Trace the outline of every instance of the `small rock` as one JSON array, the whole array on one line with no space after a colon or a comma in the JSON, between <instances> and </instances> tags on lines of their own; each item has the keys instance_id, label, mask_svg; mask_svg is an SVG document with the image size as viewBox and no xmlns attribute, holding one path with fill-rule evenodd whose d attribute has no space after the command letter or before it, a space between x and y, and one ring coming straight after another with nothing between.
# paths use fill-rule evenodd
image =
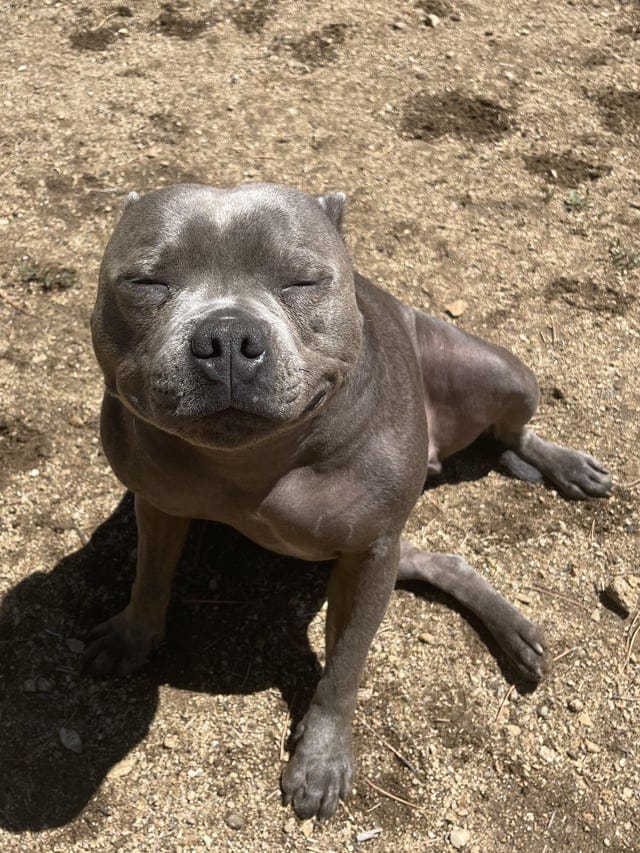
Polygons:
<instances>
[{"instance_id":1,"label":"small rock","mask_svg":"<svg viewBox=\"0 0 640 853\"><path fill-rule=\"evenodd\" d=\"M548 717L550 712L550 710L548 706L547 705L543 705L539 707L537 712L539 717L544 718Z\"/></svg>"},{"instance_id":2,"label":"small rock","mask_svg":"<svg viewBox=\"0 0 640 853\"><path fill-rule=\"evenodd\" d=\"M440 17L435 14L431 13L426 15L425 23L428 27L435 28L440 24Z\"/></svg>"},{"instance_id":3,"label":"small rock","mask_svg":"<svg viewBox=\"0 0 640 853\"><path fill-rule=\"evenodd\" d=\"M283 830L286 834L291 835L295 833L297 829L297 822L295 818L291 817L284 823Z\"/></svg>"},{"instance_id":4,"label":"small rock","mask_svg":"<svg viewBox=\"0 0 640 853\"><path fill-rule=\"evenodd\" d=\"M163 743L163 747L167 749L175 749L178 745L179 742L177 737L173 735L169 735L164 739Z\"/></svg>"},{"instance_id":5,"label":"small rock","mask_svg":"<svg viewBox=\"0 0 640 853\"><path fill-rule=\"evenodd\" d=\"M603 590L603 594L608 601L625 613L625 615L629 615L638 605L638 594L626 578L620 576L613 579Z\"/></svg>"},{"instance_id":6,"label":"small rock","mask_svg":"<svg viewBox=\"0 0 640 853\"><path fill-rule=\"evenodd\" d=\"M540 755L546 763L554 763L557 757L557 753L552 749L548 747L543 745L540 749Z\"/></svg>"},{"instance_id":7,"label":"small rock","mask_svg":"<svg viewBox=\"0 0 640 853\"><path fill-rule=\"evenodd\" d=\"M242 817L239 813L235 812L229 812L225 815L224 820L228 827L234 830L240 830L244 825L244 821Z\"/></svg>"},{"instance_id":8,"label":"small rock","mask_svg":"<svg viewBox=\"0 0 640 853\"><path fill-rule=\"evenodd\" d=\"M465 300L459 299L452 301L448 306L446 306L445 310L451 317L456 318L460 316L465 312L468 307L468 303Z\"/></svg>"},{"instance_id":9,"label":"small rock","mask_svg":"<svg viewBox=\"0 0 640 853\"><path fill-rule=\"evenodd\" d=\"M406 24L403 22L398 20L394 20L391 25L392 29L397 30L402 30L406 29Z\"/></svg>"},{"instance_id":10,"label":"small rock","mask_svg":"<svg viewBox=\"0 0 640 853\"><path fill-rule=\"evenodd\" d=\"M531 604L531 596L524 592L520 592L516 594L516 599L520 602L527 605Z\"/></svg>"},{"instance_id":11,"label":"small rock","mask_svg":"<svg viewBox=\"0 0 640 853\"><path fill-rule=\"evenodd\" d=\"M300 829L305 837L308 838L312 835L313 831L313 820L305 820L301 825Z\"/></svg>"},{"instance_id":12,"label":"small rock","mask_svg":"<svg viewBox=\"0 0 640 853\"><path fill-rule=\"evenodd\" d=\"M463 828L455 828L450 832L449 840L452 846L456 849L462 849L467 845L470 840L470 834L468 830Z\"/></svg>"},{"instance_id":13,"label":"small rock","mask_svg":"<svg viewBox=\"0 0 640 853\"><path fill-rule=\"evenodd\" d=\"M373 694L373 690L370 686L366 688L359 688L357 695L358 701L362 701L364 702L368 701L372 698Z\"/></svg>"},{"instance_id":14,"label":"small rock","mask_svg":"<svg viewBox=\"0 0 640 853\"><path fill-rule=\"evenodd\" d=\"M368 830L361 832L356 835L356 842L361 843L370 840L382 834L382 828L373 828L375 829Z\"/></svg>"},{"instance_id":15,"label":"small rock","mask_svg":"<svg viewBox=\"0 0 640 853\"><path fill-rule=\"evenodd\" d=\"M597 753L601 751L600 745L588 739L585 739L585 746L587 751L591 753Z\"/></svg>"},{"instance_id":16,"label":"small rock","mask_svg":"<svg viewBox=\"0 0 640 853\"><path fill-rule=\"evenodd\" d=\"M428 632L422 632L418 637L419 641L426 644L433 645L436 641L436 637L432 634Z\"/></svg>"},{"instance_id":17,"label":"small rock","mask_svg":"<svg viewBox=\"0 0 640 853\"><path fill-rule=\"evenodd\" d=\"M76 638L67 638L66 643L67 647L74 653L79 654L83 652L85 648L85 642Z\"/></svg>"},{"instance_id":18,"label":"small rock","mask_svg":"<svg viewBox=\"0 0 640 853\"><path fill-rule=\"evenodd\" d=\"M521 728L514 724L506 724L505 729L506 733L511 737L518 737L521 733Z\"/></svg>"},{"instance_id":19,"label":"small rock","mask_svg":"<svg viewBox=\"0 0 640 853\"><path fill-rule=\"evenodd\" d=\"M601 620L601 614L599 608L596 608L591 612L590 617L591 621L598 622L602 621Z\"/></svg>"},{"instance_id":20,"label":"small rock","mask_svg":"<svg viewBox=\"0 0 640 853\"><path fill-rule=\"evenodd\" d=\"M82 741L78 732L72 729L61 727L59 730L59 739L62 745L67 749L78 754L82 752Z\"/></svg>"},{"instance_id":21,"label":"small rock","mask_svg":"<svg viewBox=\"0 0 640 853\"><path fill-rule=\"evenodd\" d=\"M584 703L578 698L573 698L569 700L568 705L569 710L574 713L580 713L584 708Z\"/></svg>"},{"instance_id":22,"label":"small rock","mask_svg":"<svg viewBox=\"0 0 640 853\"><path fill-rule=\"evenodd\" d=\"M628 787L624 787L622 793L622 798L626 800L629 800L633 798L634 794L633 790L632 789Z\"/></svg>"},{"instance_id":23,"label":"small rock","mask_svg":"<svg viewBox=\"0 0 640 853\"><path fill-rule=\"evenodd\" d=\"M129 755L118 762L107 772L106 777L112 779L121 778L129 774L137 762L133 755Z\"/></svg>"}]
</instances>

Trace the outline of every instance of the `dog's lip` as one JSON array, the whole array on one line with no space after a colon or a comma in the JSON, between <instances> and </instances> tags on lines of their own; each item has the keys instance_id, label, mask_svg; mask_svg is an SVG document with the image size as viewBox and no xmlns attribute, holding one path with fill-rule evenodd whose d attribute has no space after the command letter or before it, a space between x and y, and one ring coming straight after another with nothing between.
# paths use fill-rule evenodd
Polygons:
<instances>
[{"instance_id":1,"label":"dog's lip","mask_svg":"<svg viewBox=\"0 0 640 853\"><path fill-rule=\"evenodd\" d=\"M324 389L313 397L311 401L305 409L303 414L307 414L314 411L319 408L325 401L329 393L328 389Z\"/></svg>"}]
</instances>

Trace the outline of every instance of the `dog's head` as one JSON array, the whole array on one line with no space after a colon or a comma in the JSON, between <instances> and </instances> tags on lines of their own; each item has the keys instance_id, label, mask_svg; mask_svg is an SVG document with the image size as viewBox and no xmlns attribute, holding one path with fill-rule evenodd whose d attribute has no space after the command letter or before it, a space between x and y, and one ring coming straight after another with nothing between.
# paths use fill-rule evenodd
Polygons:
<instances>
[{"instance_id":1,"label":"dog's head","mask_svg":"<svg viewBox=\"0 0 640 853\"><path fill-rule=\"evenodd\" d=\"M187 184L159 190L142 197L132 193L105 251L92 324L93 344L109 390L140 418L192 442L216 448L231 448L251 444L316 414L328 403L355 365L361 345L361 316L357 308L352 265L339 231L345 198L339 192L320 197L272 184L250 184L227 190Z\"/></svg>"}]
</instances>

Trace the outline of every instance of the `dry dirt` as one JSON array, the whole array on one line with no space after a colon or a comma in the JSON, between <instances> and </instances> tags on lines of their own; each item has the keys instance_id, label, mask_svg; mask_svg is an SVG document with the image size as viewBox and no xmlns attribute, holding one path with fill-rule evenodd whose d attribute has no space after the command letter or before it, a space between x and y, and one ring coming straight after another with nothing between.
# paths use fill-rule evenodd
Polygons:
<instances>
[{"instance_id":1,"label":"dry dirt","mask_svg":"<svg viewBox=\"0 0 640 853\"><path fill-rule=\"evenodd\" d=\"M3 597L0 642L0 849L5 850L445 851L454 839L474 851L632 850L640 847L640 798L637 737L640 702L640 653L629 648L638 622L606 607L598 588L617 574L635 581L640 571L638 372L640 337L640 3L601 0L419 2L258 0L124 4L7 0L2 4L0 279L0 587ZM131 507L99 451L97 422L102 387L87 333L100 255L126 193L190 179L222 185L257 179L288 183L312 191L342 189L349 194L348 241L360 269L412 304L442 315L454 299L469 303L456 323L513 349L537 371L544 395L536 424L544 435L593 452L610 464L617 484L610 501L568 503L544 488L510 480L472 453L454 461L418 504L407 526L413 540L464 555L545 628L555 667L535 692L520 686L476 623L431 589L398 591L371 652L355 723L357 788L348 804L329 824L299 823L280 803L278 781L289 714L300 717L320 669L325 569L271 556L229 531L196 525L175 589L166 643L145 672L128 680L96 684L78 677L79 642L90 625L114 612L126 599L135 544ZM358 832L382 829L372 840L357 842Z\"/></svg>"}]
</instances>

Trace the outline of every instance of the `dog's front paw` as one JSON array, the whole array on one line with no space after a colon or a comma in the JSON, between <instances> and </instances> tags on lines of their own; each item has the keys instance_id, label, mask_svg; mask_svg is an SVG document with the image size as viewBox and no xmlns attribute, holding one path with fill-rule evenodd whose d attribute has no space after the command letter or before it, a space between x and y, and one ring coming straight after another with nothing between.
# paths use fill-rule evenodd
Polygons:
<instances>
[{"instance_id":1,"label":"dog's front paw","mask_svg":"<svg viewBox=\"0 0 640 853\"><path fill-rule=\"evenodd\" d=\"M294 754L282 773L282 786L285 805L292 804L297 815L302 818L309 818L315 815L322 819L327 819L335 813L340 799L345 800L351 792L353 775L352 765L350 721L335 720L326 715L318 707L312 707L299 725L296 734L297 745Z\"/></svg>"},{"instance_id":2,"label":"dog's front paw","mask_svg":"<svg viewBox=\"0 0 640 853\"><path fill-rule=\"evenodd\" d=\"M80 664L82 672L98 678L103 678L115 675L128 675L142 667L147 661L148 657L161 638L161 631L156 631L134 619L128 607L110 619L94 628L89 637L89 641Z\"/></svg>"}]
</instances>

